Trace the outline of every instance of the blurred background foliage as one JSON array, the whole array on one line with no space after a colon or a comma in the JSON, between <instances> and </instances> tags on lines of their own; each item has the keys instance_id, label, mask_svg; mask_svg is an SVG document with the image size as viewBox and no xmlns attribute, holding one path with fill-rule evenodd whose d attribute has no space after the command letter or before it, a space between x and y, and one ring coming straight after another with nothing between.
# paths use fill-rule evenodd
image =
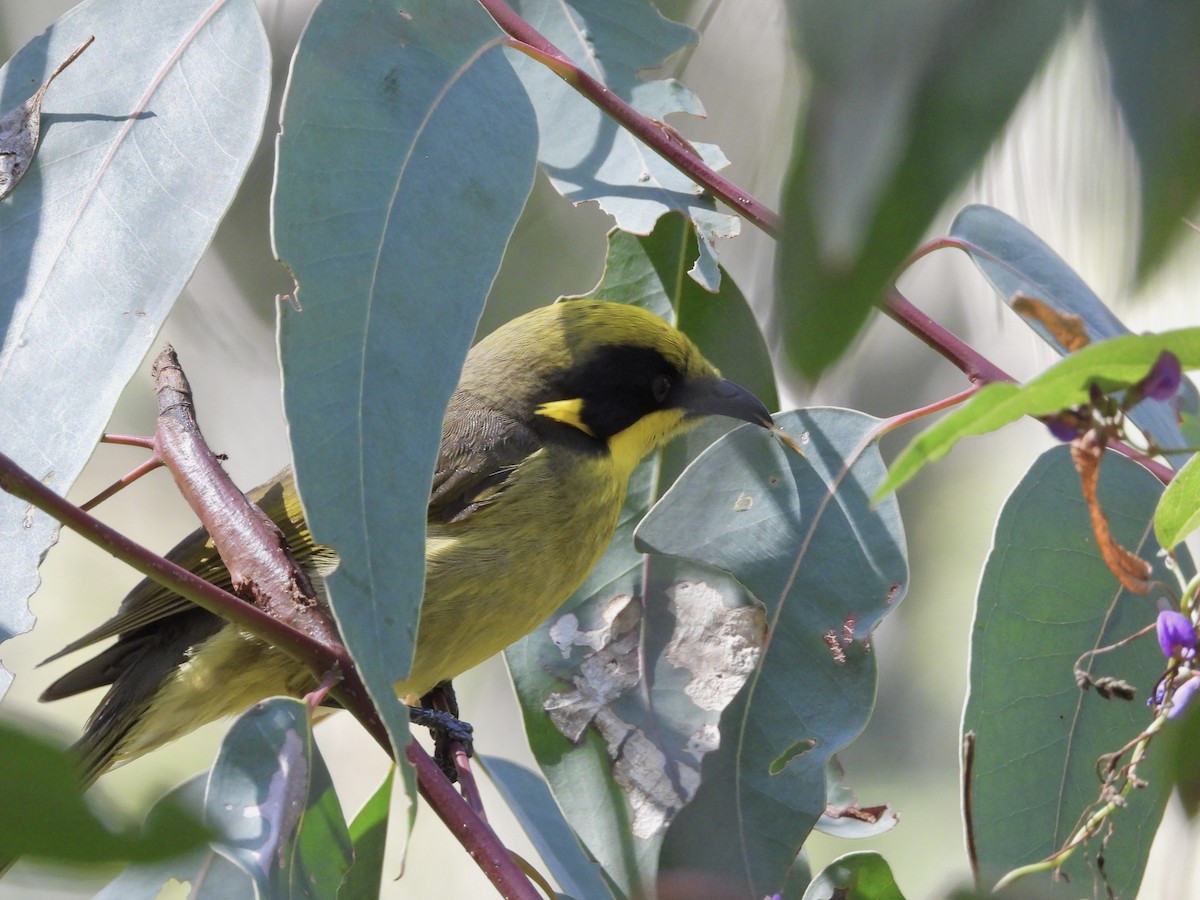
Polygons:
<instances>
[{"instance_id":1,"label":"blurred background foliage","mask_svg":"<svg viewBox=\"0 0 1200 900\"><path fill-rule=\"evenodd\" d=\"M966 446L919 477L900 497L911 553L912 579L907 602L879 629L880 697L868 729L842 757L849 780L864 803L888 802L902 814L900 827L868 843L849 845L816 835L809 843L814 870L848 849L876 848L885 855L907 897L936 897L968 879L960 825L958 743L972 602L999 505L1034 458L1052 442L1041 426L1026 422ZM1109 64L1099 51L1103 30L1137 25L1135 6L1128 21L1073 14L987 155L959 192L932 215L928 235L944 233L957 209L969 202L989 203L1013 215L1059 252L1135 332L1195 323L1194 290L1200 279L1200 237L1188 234L1140 256L1140 192L1135 151L1108 86L1149 53L1166 53L1173 35L1145 35L1141 55ZM273 474L288 457L275 346L275 296L291 289L290 277L271 258L268 217L277 111L290 55L313 5L305 0L258 0L273 52L273 104L262 145L233 206L158 340L175 344L192 381L205 434L240 485L253 485ZM702 44L678 53L665 68L700 96L709 117L682 126L689 140L717 143L732 162L725 176L779 210L798 118L817 74L798 65L790 44L797 21L783 3L759 2L750 16L739 3L663 1L663 14L698 28ZM57 672L33 667L60 643L106 617L137 576L72 535L65 533L41 570L43 584L32 605L42 627L3 645L3 663L18 675L5 704L15 713L56 723L64 737L74 736L95 701L89 695L42 708L34 699ZM610 219L590 204L574 209L539 176L483 315L482 331L560 295L586 293L599 279ZM940 399L963 386L962 376L894 324L878 316L848 353L813 386L781 367L785 407L825 404L852 407L881 417ZM1053 353L1001 307L965 257L938 253L904 275L899 285L909 298L1019 379L1050 364ZM137 812L167 788L210 763L223 727L214 726L107 776L100 789L117 804ZM105 503L104 518L142 543L162 548L192 528L191 514L160 474ZM477 897L489 890L436 819L421 815L409 853L446 860L435 872L419 866L402 881L384 883L385 896L425 896L432 890ZM491 713L471 716L490 754L530 762L506 680L494 661L456 682L465 708ZM350 814L380 780L388 761L347 716L337 716L316 730ZM776 274L775 241L745 224L740 237L721 243L722 261L764 322L770 321ZM1184 896L1196 873L1175 862L1194 840L1181 814L1170 809L1141 896ZM73 5L69 0L0 1L0 50L6 58ZM113 416L110 432L151 433L154 411L148 373L131 382ZM137 453L107 445L97 452L70 495L83 501L133 466ZM98 882L47 882L44 872L0 880L0 896L56 896L88 895ZM484 795L487 809L502 838L522 855L536 856L495 795ZM885 35L886 54L917 54L896 35ZM785 362L780 333L770 328L767 339ZM886 456L897 452L906 434L883 443ZM1151 92L1143 106L1173 101Z\"/></svg>"}]
</instances>

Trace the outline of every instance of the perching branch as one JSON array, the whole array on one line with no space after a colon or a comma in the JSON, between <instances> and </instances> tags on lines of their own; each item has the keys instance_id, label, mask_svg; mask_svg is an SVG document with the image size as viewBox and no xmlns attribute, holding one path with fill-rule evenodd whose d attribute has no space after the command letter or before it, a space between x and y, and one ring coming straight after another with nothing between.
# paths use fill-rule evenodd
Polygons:
<instances>
[{"instance_id":1,"label":"perching branch","mask_svg":"<svg viewBox=\"0 0 1200 900\"><path fill-rule=\"evenodd\" d=\"M250 597L269 597L270 614L148 550L55 493L5 455L0 454L0 489L31 504L157 583L273 645L312 670L317 681L335 671L339 676L332 692L389 755L393 755L387 733L353 663L323 607L307 605L302 570L283 558L270 521L239 492L205 443L195 420L189 387L173 351L168 347L155 363L161 411L153 445L205 525L231 573L236 564ZM420 793L460 842L503 896L538 900L538 893L492 830L467 804L420 745L411 740L404 752L415 769ZM302 628L273 617L276 610Z\"/></svg>"}]
</instances>

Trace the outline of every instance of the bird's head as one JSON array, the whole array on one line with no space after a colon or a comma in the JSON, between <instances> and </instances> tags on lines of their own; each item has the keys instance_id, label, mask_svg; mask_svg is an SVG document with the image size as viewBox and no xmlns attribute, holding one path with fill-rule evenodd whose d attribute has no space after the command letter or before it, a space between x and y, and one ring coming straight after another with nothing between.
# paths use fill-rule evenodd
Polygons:
<instances>
[{"instance_id":1,"label":"bird's head","mask_svg":"<svg viewBox=\"0 0 1200 900\"><path fill-rule=\"evenodd\" d=\"M686 430L708 415L723 415L771 428L770 413L754 395L720 376L687 336L644 308L603 301L564 301L521 316L485 338L473 351L461 387L469 387L472 371L505 371L511 376L506 384L492 385L488 392L505 391L526 407L522 412L548 428L572 428L584 447L590 443L599 453L607 450L624 470L629 473L646 453Z\"/></svg>"}]
</instances>

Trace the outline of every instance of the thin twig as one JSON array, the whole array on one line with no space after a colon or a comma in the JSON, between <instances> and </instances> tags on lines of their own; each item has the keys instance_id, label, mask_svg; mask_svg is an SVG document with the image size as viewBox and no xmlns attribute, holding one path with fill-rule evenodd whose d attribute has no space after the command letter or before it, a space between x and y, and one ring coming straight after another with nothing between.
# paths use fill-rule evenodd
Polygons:
<instances>
[{"instance_id":1,"label":"thin twig","mask_svg":"<svg viewBox=\"0 0 1200 900\"><path fill-rule=\"evenodd\" d=\"M973 730L965 732L962 743L963 755L963 772L962 795L966 849L976 891L983 891L983 885L975 833L973 801L973 774L975 759L976 734Z\"/></svg>"},{"instance_id":2,"label":"thin twig","mask_svg":"<svg viewBox=\"0 0 1200 900\"><path fill-rule=\"evenodd\" d=\"M92 498L81 505L82 510L89 511L138 479L152 471L163 466L163 461L156 456L153 456L116 481Z\"/></svg>"}]
</instances>

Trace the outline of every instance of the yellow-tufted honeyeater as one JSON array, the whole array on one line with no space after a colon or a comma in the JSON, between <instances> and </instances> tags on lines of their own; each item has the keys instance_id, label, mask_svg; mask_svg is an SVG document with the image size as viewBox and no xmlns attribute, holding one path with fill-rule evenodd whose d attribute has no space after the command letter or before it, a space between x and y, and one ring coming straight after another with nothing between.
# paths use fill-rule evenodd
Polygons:
<instances>
[{"instance_id":1,"label":"yellow-tufted honeyeater","mask_svg":"<svg viewBox=\"0 0 1200 900\"><path fill-rule=\"evenodd\" d=\"M643 456L709 415L723 415L770 427L771 417L756 397L721 377L687 337L649 312L624 304L570 300L535 310L498 329L472 348L447 409L427 513L426 582L411 674L395 686L398 697L418 698L536 629L582 582L612 539L631 473ZM56 681L40 698L49 701L101 686L110 686L78 744L88 782L115 764L139 756L199 726L275 694L300 695L316 687L311 672L290 657L148 580L128 594L114 618L69 646L54 658L116 635L117 642ZM282 527L295 555L315 576L328 572L336 558L330 550L312 544L289 471L249 495ZM228 589L230 578L204 531L196 531L168 553L169 558Z\"/></svg>"}]
</instances>

